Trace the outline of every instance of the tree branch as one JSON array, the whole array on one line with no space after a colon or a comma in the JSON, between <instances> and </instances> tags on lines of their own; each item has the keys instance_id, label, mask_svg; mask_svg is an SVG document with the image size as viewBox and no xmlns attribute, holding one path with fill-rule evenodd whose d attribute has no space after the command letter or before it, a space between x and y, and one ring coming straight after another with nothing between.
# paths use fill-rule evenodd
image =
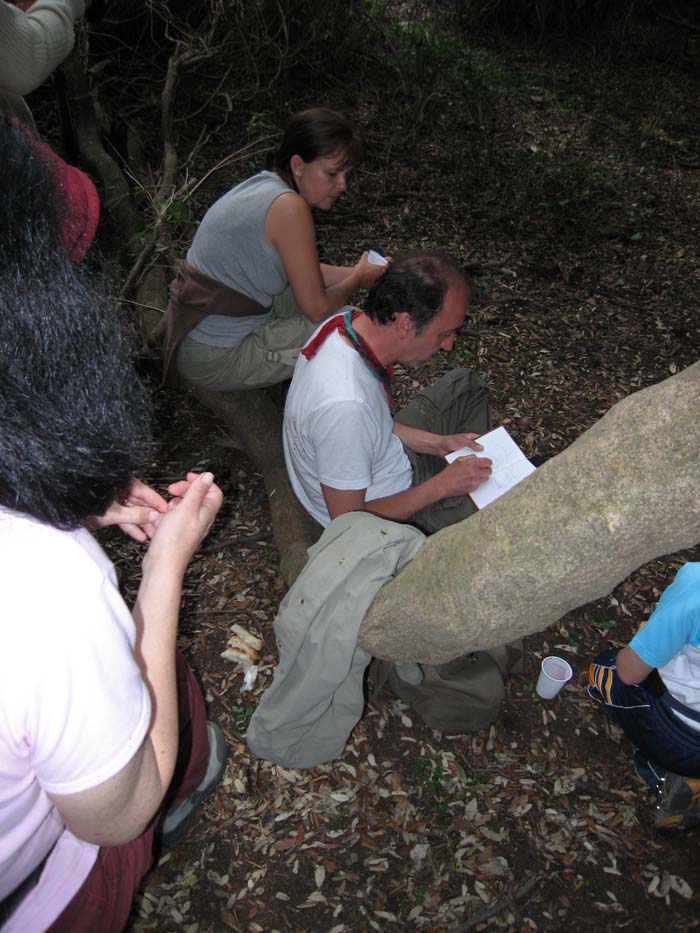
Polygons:
<instances>
[{"instance_id":1,"label":"tree branch","mask_svg":"<svg viewBox=\"0 0 700 933\"><path fill-rule=\"evenodd\" d=\"M428 539L414 560L379 593L361 627L359 641L363 648L379 658L440 663L472 651L486 649L545 628L571 610L607 594L637 567L659 556L696 545L700 540L700 499L697 488L697 464L700 447L700 361L679 374L622 400L572 445L486 509Z\"/></svg>"}]
</instances>

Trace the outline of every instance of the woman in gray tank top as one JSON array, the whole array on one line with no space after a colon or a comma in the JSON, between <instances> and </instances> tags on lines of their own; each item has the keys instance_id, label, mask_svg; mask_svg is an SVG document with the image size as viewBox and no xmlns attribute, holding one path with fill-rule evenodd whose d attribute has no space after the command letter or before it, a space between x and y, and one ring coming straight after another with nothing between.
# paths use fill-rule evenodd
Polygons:
<instances>
[{"instance_id":1,"label":"woman in gray tank top","mask_svg":"<svg viewBox=\"0 0 700 933\"><path fill-rule=\"evenodd\" d=\"M346 305L357 288L368 288L385 267L371 264L365 251L353 267L330 266L319 262L312 209L330 210L347 186L347 174L361 157L361 145L347 119L332 110L317 108L297 113L288 124L275 158L275 170L260 172L228 191L206 212L171 292L171 300L166 313L166 363L173 356L178 373L186 382L218 391L258 388L291 378L296 356L319 322Z\"/></svg>"}]
</instances>

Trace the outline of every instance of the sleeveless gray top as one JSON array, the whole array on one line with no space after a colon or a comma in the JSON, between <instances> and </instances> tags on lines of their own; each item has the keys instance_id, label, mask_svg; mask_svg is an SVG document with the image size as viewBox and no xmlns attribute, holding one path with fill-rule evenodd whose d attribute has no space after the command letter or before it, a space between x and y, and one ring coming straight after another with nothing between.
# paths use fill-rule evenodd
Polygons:
<instances>
[{"instance_id":1,"label":"sleeveless gray top","mask_svg":"<svg viewBox=\"0 0 700 933\"><path fill-rule=\"evenodd\" d=\"M206 275L250 297L265 307L270 307L275 297L282 293L288 284L288 277L278 253L265 239L264 227L267 211L277 197L291 190L287 183L272 172L262 171L232 188L211 206L201 222L187 255L188 262ZM249 332L270 320L271 312L267 315L236 317L210 314L187 335L190 339L213 346L228 347L237 346Z\"/></svg>"}]
</instances>

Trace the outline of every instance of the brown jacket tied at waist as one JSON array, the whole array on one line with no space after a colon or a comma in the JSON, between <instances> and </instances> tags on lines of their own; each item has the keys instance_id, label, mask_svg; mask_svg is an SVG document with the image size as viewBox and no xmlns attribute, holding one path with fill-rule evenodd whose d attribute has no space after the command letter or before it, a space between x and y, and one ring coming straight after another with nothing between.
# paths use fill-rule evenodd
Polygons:
<instances>
[{"instance_id":1,"label":"brown jacket tied at waist","mask_svg":"<svg viewBox=\"0 0 700 933\"><path fill-rule=\"evenodd\" d=\"M177 383L177 377L173 367L175 353L182 339L205 317L212 314L239 317L265 314L268 310L251 298L211 278L184 260L179 264L177 275L169 287L169 301L162 321L155 334L163 341L163 382L173 385Z\"/></svg>"}]
</instances>

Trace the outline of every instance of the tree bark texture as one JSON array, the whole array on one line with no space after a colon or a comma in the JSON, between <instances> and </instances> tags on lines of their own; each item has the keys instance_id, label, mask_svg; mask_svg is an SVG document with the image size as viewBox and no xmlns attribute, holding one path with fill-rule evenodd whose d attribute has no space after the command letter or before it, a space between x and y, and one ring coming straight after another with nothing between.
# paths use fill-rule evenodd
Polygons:
<instances>
[{"instance_id":1,"label":"tree bark texture","mask_svg":"<svg viewBox=\"0 0 700 933\"><path fill-rule=\"evenodd\" d=\"M290 485L284 458L280 415L269 396L263 390L252 390L224 393L198 388L192 390L196 398L228 426L262 475L268 496L271 521L275 543L280 555L280 572L289 587L303 568L308 558L307 550L320 536L322 529L306 512L298 501Z\"/></svg>"},{"instance_id":2,"label":"tree bark texture","mask_svg":"<svg viewBox=\"0 0 700 933\"><path fill-rule=\"evenodd\" d=\"M136 243L144 228L143 218L132 202L129 185L118 164L105 150L101 131L89 85L85 67L87 35L85 30L79 30L74 48L62 65L67 111L81 164L101 180L103 206L112 217L129 252L133 252Z\"/></svg>"},{"instance_id":3,"label":"tree bark texture","mask_svg":"<svg viewBox=\"0 0 700 933\"><path fill-rule=\"evenodd\" d=\"M379 593L361 627L359 645L379 658L441 663L470 651L485 649L543 629L573 609L607 594L632 571L649 560L697 544L700 540L700 361L679 374L623 399L572 445L486 509L428 539L415 559Z\"/></svg>"}]
</instances>

